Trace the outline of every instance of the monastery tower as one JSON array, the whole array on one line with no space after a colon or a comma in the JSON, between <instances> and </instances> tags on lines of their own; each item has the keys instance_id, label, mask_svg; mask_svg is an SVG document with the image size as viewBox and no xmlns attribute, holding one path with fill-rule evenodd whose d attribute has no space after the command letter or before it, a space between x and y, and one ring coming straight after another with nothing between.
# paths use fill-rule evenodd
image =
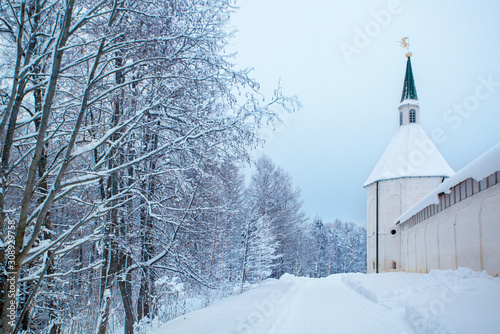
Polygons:
<instances>
[{"instance_id":1,"label":"monastery tower","mask_svg":"<svg viewBox=\"0 0 500 334\"><path fill-rule=\"evenodd\" d=\"M399 127L389 144L364 185L367 191L367 272L371 273L405 269L405 263L402 263L401 250L401 237L399 229L399 225L395 225L395 220L403 213L454 173L434 144L420 125L420 107L411 65L411 53L407 53L406 71L401 99L398 110Z\"/></svg>"}]
</instances>

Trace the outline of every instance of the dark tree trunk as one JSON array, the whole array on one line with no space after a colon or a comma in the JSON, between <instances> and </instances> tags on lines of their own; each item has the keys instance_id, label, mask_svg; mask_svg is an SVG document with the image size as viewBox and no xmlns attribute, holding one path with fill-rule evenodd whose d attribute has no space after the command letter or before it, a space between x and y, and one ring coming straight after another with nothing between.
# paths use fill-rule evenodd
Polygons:
<instances>
[{"instance_id":1,"label":"dark tree trunk","mask_svg":"<svg viewBox=\"0 0 500 334\"><path fill-rule=\"evenodd\" d=\"M150 216L146 201L141 200L141 237L142 241L141 260L145 263L149 261L154 251L152 236L154 225L153 218ZM153 280L151 268L145 267L142 272L140 288L137 305L138 321L146 317L151 318L151 297L153 284ZM144 153L150 152L158 148L158 144L157 127L154 125L159 125L157 119L157 115L148 114L148 121L152 126L145 130L143 144ZM144 194L149 198L155 193L155 178L152 176L147 176L141 186ZM154 171L156 168L156 162L154 157L145 162L148 171Z\"/></svg>"},{"instance_id":2,"label":"dark tree trunk","mask_svg":"<svg viewBox=\"0 0 500 334\"><path fill-rule=\"evenodd\" d=\"M112 208L109 214L109 220L106 225L105 230L105 248L103 253L105 262L101 274L101 316L98 332L100 334L106 334L109 321L111 298L106 292L110 293L112 289L116 274L121 268L119 268L123 263L120 258L117 238L120 234L119 221L119 200L115 198L112 202ZM118 195L120 190L119 181L121 177L121 171L115 171L109 175L107 186L107 199L112 198ZM122 114L122 102L123 95L115 97L111 126L116 127L120 122ZM108 168L112 169L121 163L122 155L118 152L113 152L116 154L111 154L108 163ZM124 82L124 77L122 71L116 71L115 82L118 85ZM115 61L115 67L120 68L123 62L122 58L118 55ZM114 142L120 138L121 132L116 132L110 138ZM120 150L119 148L114 150Z\"/></svg>"}]
</instances>

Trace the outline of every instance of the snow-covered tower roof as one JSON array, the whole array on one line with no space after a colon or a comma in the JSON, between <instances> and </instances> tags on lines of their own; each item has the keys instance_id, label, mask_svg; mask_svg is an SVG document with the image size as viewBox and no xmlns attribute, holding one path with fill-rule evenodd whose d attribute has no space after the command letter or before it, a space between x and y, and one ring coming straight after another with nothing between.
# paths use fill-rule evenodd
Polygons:
<instances>
[{"instance_id":1,"label":"snow-covered tower roof","mask_svg":"<svg viewBox=\"0 0 500 334\"><path fill-rule=\"evenodd\" d=\"M445 160L419 123L420 117L420 107L417 95L416 88L411 65L411 53L408 53L406 71L401 101L399 108L399 127L388 146L363 186L365 187L377 181L411 177L448 177L454 174L454 172Z\"/></svg>"}]
</instances>

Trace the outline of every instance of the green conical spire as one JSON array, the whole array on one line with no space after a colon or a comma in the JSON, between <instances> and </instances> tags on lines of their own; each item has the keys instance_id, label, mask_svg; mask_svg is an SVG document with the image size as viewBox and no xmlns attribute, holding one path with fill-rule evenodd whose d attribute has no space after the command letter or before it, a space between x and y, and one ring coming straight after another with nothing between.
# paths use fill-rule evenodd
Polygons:
<instances>
[{"instance_id":1,"label":"green conical spire","mask_svg":"<svg viewBox=\"0 0 500 334\"><path fill-rule=\"evenodd\" d=\"M408 58L404 83L401 100L401 102L408 99L418 100L418 98L416 88L412 71L410 56L409 54L407 57Z\"/></svg>"}]
</instances>

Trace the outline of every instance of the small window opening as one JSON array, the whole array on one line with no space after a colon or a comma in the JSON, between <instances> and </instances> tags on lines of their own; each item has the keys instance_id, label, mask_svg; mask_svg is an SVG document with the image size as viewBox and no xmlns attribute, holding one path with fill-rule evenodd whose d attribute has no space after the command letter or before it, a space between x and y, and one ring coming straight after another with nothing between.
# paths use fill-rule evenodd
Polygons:
<instances>
[{"instance_id":1,"label":"small window opening","mask_svg":"<svg viewBox=\"0 0 500 334\"><path fill-rule=\"evenodd\" d=\"M373 262L373 269L375 269L375 262Z\"/></svg>"},{"instance_id":2,"label":"small window opening","mask_svg":"<svg viewBox=\"0 0 500 334\"><path fill-rule=\"evenodd\" d=\"M416 121L416 111L413 109L411 109L409 113L409 122L411 123L415 123Z\"/></svg>"},{"instance_id":3,"label":"small window opening","mask_svg":"<svg viewBox=\"0 0 500 334\"><path fill-rule=\"evenodd\" d=\"M392 269L395 270L396 270L396 262L394 261L392 261Z\"/></svg>"},{"instance_id":4,"label":"small window opening","mask_svg":"<svg viewBox=\"0 0 500 334\"><path fill-rule=\"evenodd\" d=\"M390 231L391 235L396 235L397 231L394 229Z\"/></svg>"},{"instance_id":5,"label":"small window opening","mask_svg":"<svg viewBox=\"0 0 500 334\"><path fill-rule=\"evenodd\" d=\"M400 112L400 127L403 123L403 114L404 113Z\"/></svg>"}]
</instances>

